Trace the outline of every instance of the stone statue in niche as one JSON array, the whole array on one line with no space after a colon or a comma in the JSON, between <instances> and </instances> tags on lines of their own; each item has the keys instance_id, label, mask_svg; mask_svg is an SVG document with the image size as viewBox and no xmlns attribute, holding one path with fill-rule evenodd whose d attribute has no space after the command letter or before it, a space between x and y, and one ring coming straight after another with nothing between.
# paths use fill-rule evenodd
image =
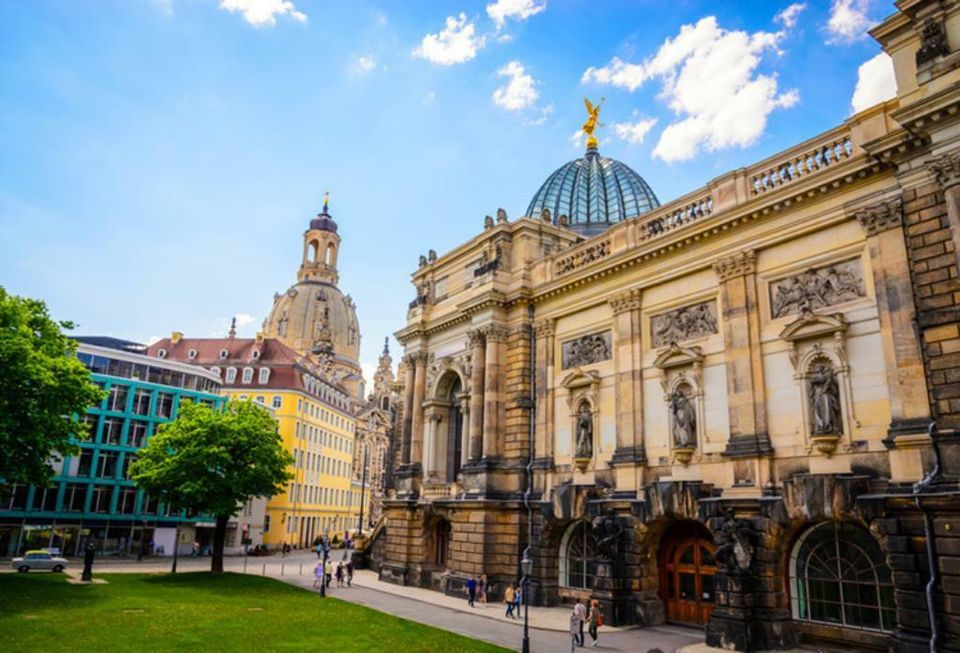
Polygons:
<instances>
[{"instance_id":1,"label":"stone statue in niche","mask_svg":"<svg viewBox=\"0 0 960 653\"><path fill-rule=\"evenodd\" d=\"M656 316L652 319L653 345L659 347L692 339L718 332L716 313L716 305L714 301L707 301L694 305L681 308Z\"/></svg>"},{"instance_id":2,"label":"stone statue in niche","mask_svg":"<svg viewBox=\"0 0 960 653\"><path fill-rule=\"evenodd\" d=\"M849 261L806 271L771 284L771 305L774 318L842 303L866 296L866 292L860 270L859 259Z\"/></svg>"},{"instance_id":3,"label":"stone statue in niche","mask_svg":"<svg viewBox=\"0 0 960 653\"><path fill-rule=\"evenodd\" d=\"M563 369L587 365L611 359L611 336L610 331L586 335L580 338L563 343L562 348L562 365Z\"/></svg>"},{"instance_id":4,"label":"stone statue in niche","mask_svg":"<svg viewBox=\"0 0 960 653\"><path fill-rule=\"evenodd\" d=\"M670 408L672 419L672 433L675 448L690 448L696 446L696 411L693 403L682 388L677 388L670 397Z\"/></svg>"},{"instance_id":5,"label":"stone statue in niche","mask_svg":"<svg viewBox=\"0 0 960 653\"><path fill-rule=\"evenodd\" d=\"M810 377L810 396L813 418L813 435L833 435L842 433L840 401L840 395L836 374L830 365L821 363L815 367Z\"/></svg>"},{"instance_id":6,"label":"stone statue in niche","mask_svg":"<svg viewBox=\"0 0 960 653\"><path fill-rule=\"evenodd\" d=\"M592 412L588 403L585 401L580 404L576 422L576 438L575 458L592 458L593 434L593 417Z\"/></svg>"}]
</instances>

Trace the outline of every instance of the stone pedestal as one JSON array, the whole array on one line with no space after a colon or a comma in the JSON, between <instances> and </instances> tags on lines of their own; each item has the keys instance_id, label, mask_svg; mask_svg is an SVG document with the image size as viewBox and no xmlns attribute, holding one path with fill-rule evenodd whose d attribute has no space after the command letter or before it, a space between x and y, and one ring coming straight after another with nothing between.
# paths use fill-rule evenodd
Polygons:
<instances>
[{"instance_id":1,"label":"stone pedestal","mask_svg":"<svg viewBox=\"0 0 960 653\"><path fill-rule=\"evenodd\" d=\"M636 613L629 585L625 565L613 562L599 562L595 582L590 597L598 601L606 624L614 626L634 625Z\"/></svg>"}]
</instances>

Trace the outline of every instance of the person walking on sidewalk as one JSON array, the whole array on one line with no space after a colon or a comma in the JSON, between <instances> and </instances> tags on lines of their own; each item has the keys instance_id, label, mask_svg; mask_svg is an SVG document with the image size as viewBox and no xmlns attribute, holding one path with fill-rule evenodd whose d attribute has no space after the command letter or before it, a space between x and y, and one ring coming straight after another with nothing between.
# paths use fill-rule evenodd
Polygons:
<instances>
[{"instance_id":1,"label":"person walking on sidewalk","mask_svg":"<svg viewBox=\"0 0 960 653\"><path fill-rule=\"evenodd\" d=\"M354 573L354 566L351 559L346 562L346 574L347 586L350 587L352 586L352 581Z\"/></svg>"},{"instance_id":2,"label":"person walking on sidewalk","mask_svg":"<svg viewBox=\"0 0 960 653\"><path fill-rule=\"evenodd\" d=\"M489 587L489 582L486 574L481 575L479 587L480 599L485 609L487 607Z\"/></svg>"},{"instance_id":3,"label":"person walking on sidewalk","mask_svg":"<svg viewBox=\"0 0 960 653\"><path fill-rule=\"evenodd\" d=\"M333 571L333 563L332 559L328 557L325 564L326 585L328 588L331 587L331 583Z\"/></svg>"},{"instance_id":4,"label":"person walking on sidewalk","mask_svg":"<svg viewBox=\"0 0 960 653\"><path fill-rule=\"evenodd\" d=\"M582 647L584 644L584 624L587 614L585 605L581 601L581 599L577 598L574 607L574 612L576 615L579 623L578 632L578 645Z\"/></svg>"},{"instance_id":5,"label":"person walking on sidewalk","mask_svg":"<svg viewBox=\"0 0 960 653\"><path fill-rule=\"evenodd\" d=\"M598 628L602 623L602 613L601 613L598 600L593 599L587 616L588 626L588 630L592 640L592 647L598 647Z\"/></svg>"},{"instance_id":6,"label":"person walking on sidewalk","mask_svg":"<svg viewBox=\"0 0 960 653\"><path fill-rule=\"evenodd\" d=\"M510 583L505 591L504 598L506 605L506 611L505 616L509 618L515 618L514 614L516 595L516 591L511 583Z\"/></svg>"},{"instance_id":7,"label":"person walking on sidewalk","mask_svg":"<svg viewBox=\"0 0 960 653\"><path fill-rule=\"evenodd\" d=\"M523 594L523 588L521 583L518 583L516 589L514 603L514 614L516 618L520 618L521 606L524 599Z\"/></svg>"},{"instance_id":8,"label":"person walking on sidewalk","mask_svg":"<svg viewBox=\"0 0 960 653\"><path fill-rule=\"evenodd\" d=\"M315 578L313 584L313 589L318 589L321 584L324 571L323 570L323 562L318 560L314 570L314 574Z\"/></svg>"},{"instance_id":9,"label":"person walking on sidewalk","mask_svg":"<svg viewBox=\"0 0 960 653\"><path fill-rule=\"evenodd\" d=\"M569 619L569 633L571 637L571 653L574 653L575 649L579 643L578 635L580 628L580 621L575 608L571 613Z\"/></svg>"},{"instance_id":10,"label":"person walking on sidewalk","mask_svg":"<svg viewBox=\"0 0 960 653\"><path fill-rule=\"evenodd\" d=\"M468 607L474 607L475 600L477 591L477 581L471 574L468 578L466 585L466 589L468 597Z\"/></svg>"},{"instance_id":11,"label":"person walking on sidewalk","mask_svg":"<svg viewBox=\"0 0 960 653\"><path fill-rule=\"evenodd\" d=\"M343 587L344 577L344 572L343 563L339 562L336 567L336 575L337 587Z\"/></svg>"}]
</instances>

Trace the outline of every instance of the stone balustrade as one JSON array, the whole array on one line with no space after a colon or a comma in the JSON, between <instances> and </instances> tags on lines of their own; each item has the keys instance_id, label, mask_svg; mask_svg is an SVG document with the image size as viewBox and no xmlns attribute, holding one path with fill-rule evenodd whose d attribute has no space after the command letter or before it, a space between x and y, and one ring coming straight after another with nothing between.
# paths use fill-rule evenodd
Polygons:
<instances>
[{"instance_id":1,"label":"stone balustrade","mask_svg":"<svg viewBox=\"0 0 960 653\"><path fill-rule=\"evenodd\" d=\"M774 157L749 168L747 172L749 191L752 197L773 191L797 180L811 176L852 157L854 153L854 146L849 128L844 127L822 136L823 140L811 149L807 143L794 150L779 154Z\"/></svg>"}]
</instances>

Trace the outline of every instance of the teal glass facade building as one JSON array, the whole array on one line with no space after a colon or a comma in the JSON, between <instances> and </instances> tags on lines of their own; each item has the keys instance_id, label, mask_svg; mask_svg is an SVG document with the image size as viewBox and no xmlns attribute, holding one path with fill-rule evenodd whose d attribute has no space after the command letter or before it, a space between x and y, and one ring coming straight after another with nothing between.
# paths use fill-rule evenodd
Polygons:
<instances>
[{"instance_id":1,"label":"teal glass facade building","mask_svg":"<svg viewBox=\"0 0 960 653\"><path fill-rule=\"evenodd\" d=\"M67 555L75 555L91 540L101 554L171 554L178 521L197 521L169 513L166 507L136 488L129 478L129 467L160 425L175 418L182 401L197 401L220 407L226 398L220 396L221 382L215 375L199 367L147 357L144 346L110 338L81 338L77 357L89 368L92 380L106 390L108 396L81 418L89 424L89 438L80 443L80 451L54 463L55 474L50 488L21 485L10 486L0 502L0 556L11 556L32 548L51 548Z\"/></svg>"}]
</instances>

